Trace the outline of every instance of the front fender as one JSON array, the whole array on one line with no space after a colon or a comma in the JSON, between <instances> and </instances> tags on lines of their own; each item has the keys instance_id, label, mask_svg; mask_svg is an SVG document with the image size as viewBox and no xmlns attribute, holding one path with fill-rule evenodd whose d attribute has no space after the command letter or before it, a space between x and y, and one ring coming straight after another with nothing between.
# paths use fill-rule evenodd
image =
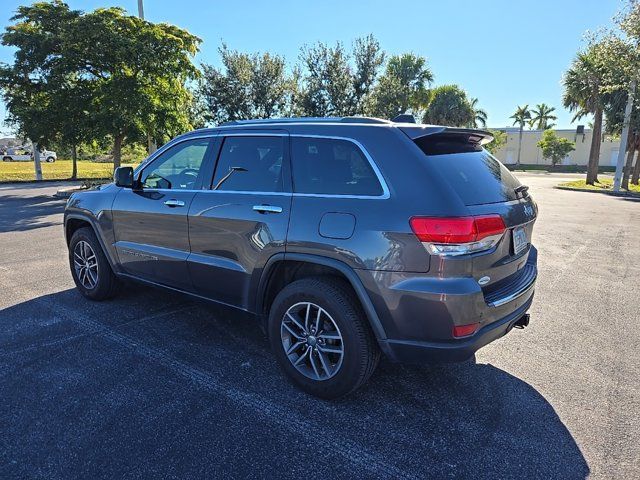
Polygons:
<instances>
[{"instance_id":1,"label":"front fender","mask_svg":"<svg viewBox=\"0 0 640 480\"><path fill-rule=\"evenodd\" d=\"M120 189L111 185L99 190L92 190L73 194L69 199L66 206L64 214L64 231L66 240L68 245L70 238L70 233L69 222L73 220L79 220L88 223L92 228L114 272L119 272L119 263L116 251L113 246L115 242L115 237L111 211L111 207L117 194Z\"/></svg>"}]
</instances>

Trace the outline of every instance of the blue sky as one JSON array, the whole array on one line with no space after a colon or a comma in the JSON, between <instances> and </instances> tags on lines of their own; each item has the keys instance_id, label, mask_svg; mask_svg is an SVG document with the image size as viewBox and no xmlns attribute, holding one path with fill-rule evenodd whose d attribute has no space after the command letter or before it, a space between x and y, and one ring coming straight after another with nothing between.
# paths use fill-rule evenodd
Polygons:
<instances>
[{"instance_id":1,"label":"blue sky","mask_svg":"<svg viewBox=\"0 0 640 480\"><path fill-rule=\"evenodd\" d=\"M145 0L145 18L155 22L169 22L187 29L204 40L196 61L219 64L218 48L222 40L232 48L244 51L267 51L283 55L291 62L297 60L300 46L320 41L332 43L340 41L349 46L355 37L373 33L388 53L412 51L426 57L435 76L435 85L458 83L488 112L489 127L503 127L511 124L509 117L518 105L546 102L558 109L558 127L571 128L572 115L561 107L561 77L578 49L584 45L584 32L611 25L611 18L622 6L621 0L489 0L409 1L285 0L269 1ZM137 0L69 0L70 7L87 10L103 6L121 6L133 14L137 14ZM4 28L17 7L27 2L16 0L1 0L0 25ZM0 45L0 62L11 62L13 51ZM5 108L0 104L0 122L5 118ZM6 127L0 125L0 131L7 132Z\"/></svg>"}]
</instances>

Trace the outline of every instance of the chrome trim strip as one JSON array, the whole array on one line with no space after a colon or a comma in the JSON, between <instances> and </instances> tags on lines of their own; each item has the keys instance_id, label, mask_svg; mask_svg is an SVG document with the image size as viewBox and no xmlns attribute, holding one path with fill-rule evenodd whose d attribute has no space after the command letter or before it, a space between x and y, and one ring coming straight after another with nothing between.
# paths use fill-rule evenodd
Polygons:
<instances>
[{"instance_id":1,"label":"chrome trim strip","mask_svg":"<svg viewBox=\"0 0 640 480\"><path fill-rule=\"evenodd\" d=\"M225 190L197 189L145 189L144 191L164 192L168 192L202 193L227 194L259 195L286 196L290 196L294 195L290 192L275 192L253 191L229 191Z\"/></svg>"},{"instance_id":2,"label":"chrome trim strip","mask_svg":"<svg viewBox=\"0 0 640 480\"><path fill-rule=\"evenodd\" d=\"M230 259L219 256L191 252L187 258L186 261L193 264L202 265L244 273L247 273L246 269L239 263Z\"/></svg>"},{"instance_id":3,"label":"chrome trim strip","mask_svg":"<svg viewBox=\"0 0 640 480\"><path fill-rule=\"evenodd\" d=\"M267 133L246 131L242 133L226 133L222 131L199 135L190 135L186 137L173 140L164 145L145 160L134 170L134 175L137 175L139 171L145 167L166 150L182 142L202 138L214 138L220 136L279 136L284 137L288 136L298 138L312 138L331 139L348 141L354 144L362 151L374 172L383 190L382 195L356 195L322 194L279 192L230 191L203 189L198 190L190 189L148 189L161 192L196 192L200 193L207 192L238 194L271 195L317 198L369 199L381 200L390 198L390 192L387 183L377 165L365 147L358 141L354 139L346 137L327 135L297 134L290 135L283 133Z\"/></svg>"},{"instance_id":4,"label":"chrome trim strip","mask_svg":"<svg viewBox=\"0 0 640 480\"><path fill-rule=\"evenodd\" d=\"M487 304L491 307L498 307L506 304L518 298L528 292L535 284L537 278L537 274L531 282L523 287L517 291L507 296L489 303Z\"/></svg>"}]
</instances>

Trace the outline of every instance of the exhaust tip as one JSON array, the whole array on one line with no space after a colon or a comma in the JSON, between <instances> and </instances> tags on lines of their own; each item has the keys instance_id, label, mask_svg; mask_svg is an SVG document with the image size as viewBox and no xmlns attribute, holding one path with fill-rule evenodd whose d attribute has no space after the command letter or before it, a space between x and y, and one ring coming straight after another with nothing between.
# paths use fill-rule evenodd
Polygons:
<instances>
[{"instance_id":1,"label":"exhaust tip","mask_svg":"<svg viewBox=\"0 0 640 480\"><path fill-rule=\"evenodd\" d=\"M530 318L530 314L526 313L528 314L525 314L517 320L514 324L514 328L523 329L529 325Z\"/></svg>"}]
</instances>

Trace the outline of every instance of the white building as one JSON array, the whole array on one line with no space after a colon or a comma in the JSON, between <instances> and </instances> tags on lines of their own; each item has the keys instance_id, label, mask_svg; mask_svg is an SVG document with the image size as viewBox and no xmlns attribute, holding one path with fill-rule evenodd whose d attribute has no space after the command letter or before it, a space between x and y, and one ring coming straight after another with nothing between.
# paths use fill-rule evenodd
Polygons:
<instances>
[{"instance_id":1,"label":"white building","mask_svg":"<svg viewBox=\"0 0 640 480\"><path fill-rule=\"evenodd\" d=\"M587 165L591 143L592 130L585 128L581 130L577 129L553 129L559 137L566 138L575 143L575 149L562 161L562 165ZM551 160L543 159L541 149L537 145L542 136L543 130L524 130L522 139L521 164L530 164L551 165ZM503 131L507 134L507 143L495 153L497 158L506 164L516 164L518 152L519 131L517 127L495 129ZM612 140L609 136L605 136L601 145L599 165L604 166L616 166L620 142L619 139Z\"/></svg>"}]
</instances>

